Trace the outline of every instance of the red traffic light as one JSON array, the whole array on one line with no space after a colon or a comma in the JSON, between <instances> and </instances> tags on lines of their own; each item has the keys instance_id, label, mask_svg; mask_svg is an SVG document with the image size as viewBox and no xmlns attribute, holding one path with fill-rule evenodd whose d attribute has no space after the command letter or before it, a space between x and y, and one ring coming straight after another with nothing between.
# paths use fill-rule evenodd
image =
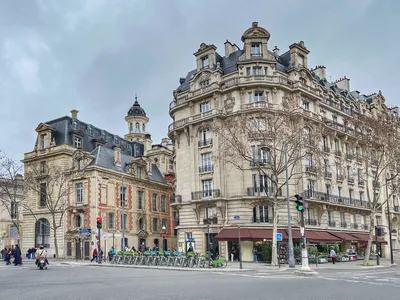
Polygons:
<instances>
[{"instance_id":1,"label":"red traffic light","mask_svg":"<svg viewBox=\"0 0 400 300\"><path fill-rule=\"evenodd\" d=\"M99 215L97 218L97 222L102 222L102 219Z\"/></svg>"}]
</instances>

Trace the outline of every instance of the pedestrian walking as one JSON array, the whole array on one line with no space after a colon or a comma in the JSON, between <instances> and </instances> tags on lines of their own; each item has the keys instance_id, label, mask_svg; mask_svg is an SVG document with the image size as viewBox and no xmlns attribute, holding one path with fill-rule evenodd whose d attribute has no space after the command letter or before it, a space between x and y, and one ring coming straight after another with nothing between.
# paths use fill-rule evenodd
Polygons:
<instances>
[{"instance_id":1,"label":"pedestrian walking","mask_svg":"<svg viewBox=\"0 0 400 300\"><path fill-rule=\"evenodd\" d=\"M14 260L14 264L15 266L22 265L22 261L21 252L19 245L15 245L14 252L13 251Z\"/></svg>"},{"instance_id":2,"label":"pedestrian walking","mask_svg":"<svg viewBox=\"0 0 400 300\"><path fill-rule=\"evenodd\" d=\"M336 257L336 253L334 249L335 248L331 248L330 253L330 255L332 259L332 263L335 264Z\"/></svg>"},{"instance_id":3,"label":"pedestrian walking","mask_svg":"<svg viewBox=\"0 0 400 300\"><path fill-rule=\"evenodd\" d=\"M254 263L258 263L257 250L256 248L253 248L253 257Z\"/></svg>"},{"instance_id":4,"label":"pedestrian walking","mask_svg":"<svg viewBox=\"0 0 400 300\"><path fill-rule=\"evenodd\" d=\"M93 262L95 259L97 263L98 253L97 248L94 248L92 255L91 263L92 262Z\"/></svg>"}]
</instances>

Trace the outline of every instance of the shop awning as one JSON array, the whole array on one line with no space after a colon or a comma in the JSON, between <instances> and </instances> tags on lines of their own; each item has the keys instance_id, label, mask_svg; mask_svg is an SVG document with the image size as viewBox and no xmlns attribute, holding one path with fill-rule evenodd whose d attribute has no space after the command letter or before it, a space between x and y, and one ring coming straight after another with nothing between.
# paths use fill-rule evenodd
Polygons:
<instances>
[{"instance_id":1,"label":"shop awning","mask_svg":"<svg viewBox=\"0 0 400 300\"><path fill-rule=\"evenodd\" d=\"M308 242L315 242L313 243L321 242L326 243L330 242L332 243L339 242L342 240L341 239L333 235L328 232L311 230L306 230L305 233L307 241ZM293 240L300 240L301 236L300 230L296 229L295 228L292 232ZM288 230L285 230L287 233L288 235Z\"/></svg>"},{"instance_id":2,"label":"shop awning","mask_svg":"<svg viewBox=\"0 0 400 300\"><path fill-rule=\"evenodd\" d=\"M331 232L329 233L339 238L343 241L357 241L357 239L353 236L345 232Z\"/></svg>"},{"instance_id":3,"label":"shop awning","mask_svg":"<svg viewBox=\"0 0 400 300\"><path fill-rule=\"evenodd\" d=\"M369 239L369 234L361 233L349 233L352 237L353 235L355 239L353 240L360 242L367 243ZM378 242L380 243L387 244L383 237L378 237ZM375 243L375 236L373 236L372 241L372 243Z\"/></svg>"},{"instance_id":4,"label":"shop awning","mask_svg":"<svg viewBox=\"0 0 400 300\"><path fill-rule=\"evenodd\" d=\"M240 236L241 240L246 241L261 241L265 239L268 240L272 240L272 229L245 228L240 228ZM219 232L215 238L220 241L238 241L239 237L239 229L237 228L224 228Z\"/></svg>"}]
</instances>

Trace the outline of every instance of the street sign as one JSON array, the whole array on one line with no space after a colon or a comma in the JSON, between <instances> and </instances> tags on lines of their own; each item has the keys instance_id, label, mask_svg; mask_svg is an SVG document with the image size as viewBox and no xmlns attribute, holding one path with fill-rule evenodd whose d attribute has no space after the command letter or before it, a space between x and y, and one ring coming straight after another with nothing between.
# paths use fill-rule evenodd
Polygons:
<instances>
[{"instance_id":1,"label":"street sign","mask_svg":"<svg viewBox=\"0 0 400 300\"><path fill-rule=\"evenodd\" d=\"M193 238L189 238L188 237L187 242L195 242L195 239Z\"/></svg>"},{"instance_id":2,"label":"street sign","mask_svg":"<svg viewBox=\"0 0 400 300\"><path fill-rule=\"evenodd\" d=\"M277 233L276 236L276 240L278 241L282 241L283 239L282 233Z\"/></svg>"},{"instance_id":3,"label":"street sign","mask_svg":"<svg viewBox=\"0 0 400 300\"><path fill-rule=\"evenodd\" d=\"M240 216L239 215L235 215L234 218L234 220L240 220Z\"/></svg>"},{"instance_id":4,"label":"street sign","mask_svg":"<svg viewBox=\"0 0 400 300\"><path fill-rule=\"evenodd\" d=\"M86 237L91 235L91 228L79 228L79 236L82 237Z\"/></svg>"}]
</instances>

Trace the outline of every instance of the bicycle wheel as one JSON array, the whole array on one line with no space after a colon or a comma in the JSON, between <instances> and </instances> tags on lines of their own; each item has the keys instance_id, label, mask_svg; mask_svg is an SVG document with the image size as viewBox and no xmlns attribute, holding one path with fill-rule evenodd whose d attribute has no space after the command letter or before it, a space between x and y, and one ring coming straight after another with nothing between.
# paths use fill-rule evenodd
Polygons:
<instances>
[{"instance_id":1,"label":"bicycle wheel","mask_svg":"<svg viewBox=\"0 0 400 300\"><path fill-rule=\"evenodd\" d=\"M221 268L226 268L227 266L227 260L223 261L221 264Z\"/></svg>"}]
</instances>

